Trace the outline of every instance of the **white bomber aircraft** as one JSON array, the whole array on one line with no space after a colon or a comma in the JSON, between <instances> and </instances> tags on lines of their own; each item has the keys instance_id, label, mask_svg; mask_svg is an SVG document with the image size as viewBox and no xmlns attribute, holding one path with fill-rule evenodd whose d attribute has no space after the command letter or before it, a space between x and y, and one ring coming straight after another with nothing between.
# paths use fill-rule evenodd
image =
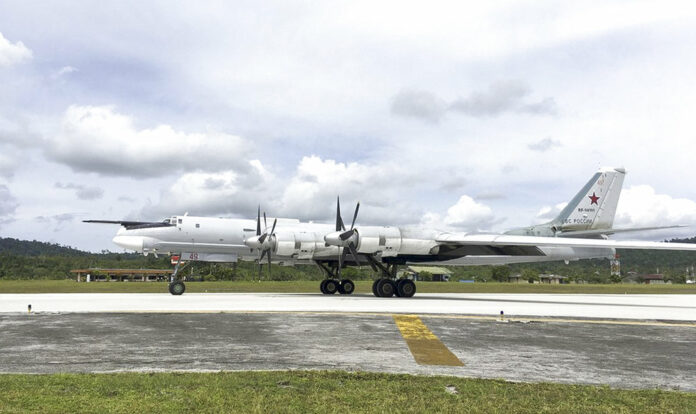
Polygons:
<instances>
[{"instance_id":1,"label":"white bomber aircraft","mask_svg":"<svg viewBox=\"0 0 696 414\"><path fill-rule=\"evenodd\" d=\"M416 291L414 281L405 278L397 279L397 266L424 263L448 265L479 265L587 259L614 257L616 248L634 249L685 250L696 251L696 244L609 240L607 236L620 232L658 229L679 226L614 229L612 225L625 173L623 168L601 168L553 220L544 224L511 230L502 234L469 234L410 227L380 226L355 226L360 204L356 205L350 228L346 229L342 219L338 199L335 225L300 222L295 219L274 219L270 228L264 212L262 230L260 208L256 220L183 216L175 216L156 222L85 220L90 223L112 223L122 225L112 242L126 249L147 254L177 254L179 258L169 285L170 294L182 295L186 285L176 277L182 261L233 262L241 260L262 262L265 256L271 262L287 265L315 263L324 271L326 277L319 286L323 294L352 294L355 285L350 279L341 279L339 271L346 266L368 265L381 276L373 282L373 294L378 297L412 297Z\"/></svg>"}]
</instances>

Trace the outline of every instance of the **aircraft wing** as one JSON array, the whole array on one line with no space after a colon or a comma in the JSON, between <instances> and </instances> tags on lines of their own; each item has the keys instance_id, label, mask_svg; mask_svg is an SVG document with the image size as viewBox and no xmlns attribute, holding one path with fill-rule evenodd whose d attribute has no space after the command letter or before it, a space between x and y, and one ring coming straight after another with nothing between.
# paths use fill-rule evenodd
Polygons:
<instances>
[{"instance_id":1,"label":"aircraft wing","mask_svg":"<svg viewBox=\"0 0 696 414\"><path fill-rule=\"evenodd\" d=\"M439 244L453 246L511 247L516 246L553 247L605 248L630 249L678 250L696 251L696 244L643 241L632 241L597 239L588 239L560 237L518 236L514 235L484 234L471 234L443 233L434 240Z\"/></svg>"},{"instance_id":2,"label":"aircraft wing","mask_svg":"<svg viewBox=\"0 0 696 414\"><path fill-rule=\"evenodd\" d=\"M630 228L619 228L584 230L572 231L557 233L556 237L582 237L608 235L619 233L643 231L647 231L665 229L680 228L689 227L684 225L673 225L671 226L648 227Z\"/></svg>"},{"instance_id":3,"label":"aircraft wing","mask_svg":"<svg viewBox=\"0 0 696 414\"><path fill-rule=\"evenodd\" d=\"M118 224L130 230L134 229L138 229L160 227L170 227L175 225L165 222L148 222L132 221L110 220L83 220L84 223L114 224Z\"/></svg>"}]
</instances>

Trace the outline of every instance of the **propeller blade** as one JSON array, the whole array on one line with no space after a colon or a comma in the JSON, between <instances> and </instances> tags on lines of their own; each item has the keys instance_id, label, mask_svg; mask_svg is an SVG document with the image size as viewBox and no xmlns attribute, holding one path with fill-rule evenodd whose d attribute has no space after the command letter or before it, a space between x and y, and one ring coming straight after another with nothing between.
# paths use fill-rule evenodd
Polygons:
<instances>
[{"instance_id":1,"label":"propeller blade","mask_svg":"<svg viewBox=\"0 0 696 414\"><path fill-rule=\"evenodd\" d=\"M261 262L266 254L267 252L268 254L269 250L262 250L260 258L259 257L259 262Z\"/></svg>"},{"instance_id":2,"label":"propeller blade","mask_svg":"<svg viewBox=\"0 0 696 414\"><path fill-rule=\"evenodd\" d=\"M265 210L263 214L264 222L264 229L268 228L267 227L267 223Z\"/></svg>"},{"instance_id":3,"label":"propeller blade","mask_svg":"<svg viewBox=\"0 0 696 414\"><path fill-rule=\"evenodd\" d=\"M257 218L257 220L256 235L259 236L261 235L260 218L260 204L258 207Z\"/></svg>"},{"instance_id":4,"label":"propeller blade","mask_svg":"<svg viewBox=\"0 0 696 414\"><path fill-rule=\"evenodd\" d=\"M357 265L361 267L360 262L357 251L354 246L353 243L349 243L348 245L348 249L349 249L352 256L356 262Z\"/></svg>"},{"instance_id":5,"label":"propeller blade","mask_svg":"<svg viewBox=\"0 0 696 414\"><path fill-rule=\"evenodd\" d=\"M341 198L337 197L337 203L336 224L336 231L346 230L345 229L345 227L341 217L340 208L340 199Z\"/></svg>"},{"instance_id":6,"label":"propeller blade","mask_svg":"<svg viewBox=\"0 0 696 414\"><path fill-rule=\"evenodd\" d=\"M360 205L360 202L358 202L356 206L356 207L353 218L352 223L350 229L352 230L354 227L355 223L358 213Z\"/></svg>"},{"instance_id":7,"label":"propeller blade","mask_svg":"<svg viewBox=\"0 0 696 414\"><path fill-rule=\"evenodd\" d=\"M339 235L339 238L344 241L348 239L355 234L355 230L353 229L346 231L343 233Z\"/></svg>"},{"instance_id":8,"label":"propeller blade","mask_svg":"<svg viewBox=\"0 0 696 414\"><path fill-rule=\"evenodd\" d=\"M340 276L341 269L343 265L344 249L341 247L339 247L338 263L337 276Z\"/></svg>"},{"instance_id":9,"label":"propeller blade","mask_svg":"<svg viewBox=\"0 0 696 414\"><path fill-rule=\"evenodd\" d=\"M274 233L275 228L277 223L277 218L275 219L274 220L270 234L273 235Z\"/></svg>"},{"instance_id":10,"label":"propeller blade","mask_svg":"<svg viewBox=\"0 0 696 414\"><path fill-rule=\"evenodd\" d=\"M265 233L259 237L259 241L262 245L263 244L268 235L268 233Z\"/></svg>"},{"instance_id":11,"label":"propeller blade","mask_svg":"<svg viewBox=\"0 0 696 414\"><path fill-rule=\"evenodd\" d=\"M268 251L268 269L269 281L271 278L271 253L269 249Z\"/></svg>"}]
</instances>

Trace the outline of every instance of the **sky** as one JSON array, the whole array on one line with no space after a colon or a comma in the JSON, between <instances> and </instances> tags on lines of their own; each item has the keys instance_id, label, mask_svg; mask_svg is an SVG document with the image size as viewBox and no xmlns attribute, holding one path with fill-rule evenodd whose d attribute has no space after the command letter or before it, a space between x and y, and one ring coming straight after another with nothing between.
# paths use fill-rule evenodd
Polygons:
<instances>
[{"instance_id":1,"label":"sky","mask_svg":"<svg viewBox=\"0 0 696 414\"><path fill-rule=\"evenodd\" d=\"M193 3L161 1L70 1L36 2L0 1L0 236L53 242L92 251L119 250L112 242L115 226L82 224L84 219L155 220L181 214L255 218L257 205L273 216L332 222L338 194L346 213L360 200L359 224L419 225L454 231L496 231L543 222L558 213L600 166L626 167L627 174L614 226L696 225L696 137L693 112L696 107L696 4L684 1L508 1L492 2L326 1L202 1ZM696 234L696 227L634 235L630 237L655 240Z\"/></svg>"}]
</instances>

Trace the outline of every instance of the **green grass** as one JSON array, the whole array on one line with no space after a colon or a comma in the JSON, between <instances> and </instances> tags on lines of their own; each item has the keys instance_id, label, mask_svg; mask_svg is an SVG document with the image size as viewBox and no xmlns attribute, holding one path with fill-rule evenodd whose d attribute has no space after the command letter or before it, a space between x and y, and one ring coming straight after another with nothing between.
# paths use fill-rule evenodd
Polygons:
<instances>
[{"instance_id":1,"label":"green grass","mask_svg":"<svg viewBox=\"0 0 696 414\"><path fill-rule=\"evenodd\" d=\"M666 285L610 284L549 285L545 284L478 283L469 284L454 282L417 282L417 288L419 293L513 293L622 294L696 294L696 285ZM163 282L76 282L72 280L0 280L0 293L168 293L167 284ZM186 292L270 292L315 293L319 291L319 281L215 281L213 282L186 282ZM356 293L371 293L371 281L356 281Z\"/></svg>"},{"instance_id":2,"label":"green grass","mask_svg":"<svg viewBox=\"0 0 696 414\"><path fill-rule=\"evenodd\" d=\"M0 375L0 413L32 412L53 413L80 412L119 413L142 412L165 413L175 412L304 413L382 412L509 413L696 413L696 394L662 390L618 390L603 386L513 383L497 380L470 379L439 376L434 377L405 375L316 371L291 371L285 372L161 373L14 375ZM448 393L446 386L456 390L456 394Z\"/></svg>"}]
</instances>

